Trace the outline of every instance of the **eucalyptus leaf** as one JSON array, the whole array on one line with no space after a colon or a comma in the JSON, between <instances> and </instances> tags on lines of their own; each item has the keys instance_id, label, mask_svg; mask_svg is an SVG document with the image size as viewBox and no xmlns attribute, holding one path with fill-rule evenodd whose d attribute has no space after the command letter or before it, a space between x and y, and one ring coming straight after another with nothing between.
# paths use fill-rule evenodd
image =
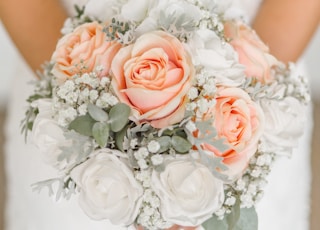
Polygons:
<instances>
[{"instance_id":1,"label":"eucalyptus leaf","mask_svg":"<svg viewBox=\"0 0 320 230\"><path fill-rule=\"evenodd\" d=\"M101 148L105 147L107 143L109 137L109 133L110 127L109 129L109 124L101 122L96 122L93 127L92 130L93 136L94 138Z\"/></svg>"},{"instance_id":2,"label":"eucalyptus leaf","mask_svg":"<svg viewBox=\"0 0 320 230\"><path fill-rule=\"evenodd\" d=\"M126 124L127 124L131 110L129 106L123 103L119 103L114 106L111 109L109 113L109 121L111 125L111 130L114 132L118 132L123 129Z\"/></svg>"},{"instance_id":3,"label":"eucalyptus leaf","mask_svg":"<svg viewBox=\"0 0 320 230\"><path fill-rule=\"evenodd\" d=\"M192 145L191 144L188 140L183 138L179 136L173 136L171 140L172 146L177 152L181 153L185 153L187 152L191 149Z\"/></svg>"},{"instance_id":4,"label":"eucalyptus leaf","mask_svg":"<svg viewBox=\"0 0 320 230\"><path fill-rule=\"evenodd\" d=\"M88 114L82 116L80 116L73 120L69 125L69 129L72 130L76 131L76 132L85 136L92 136L92 129L93 125L97 122Z\"/></svg>"},{"instance_id":5,"label":"eucalyptus leaf","mask_svg":"<svg viewBox=\"0 0 320 230\"><path fill-rule=\"evenodd\" d=\"M123 146L124 138L125 137L127 132L128 126L124 127L121 131L116 133L115 136L115 143L118 149L123 152L124 150Z\"/></svg>"},{"instance_id":6,"label":"eucalyptus leaf","mask_svg":"<svg viewBox=\"0 0 320 230\"><path fill-rule=\"evenodd\" d=\"M258 230L258 217L256 211L254 207L250 208L242 208L240 211L240 217L235 228L235 230Z\"/></svg>"},{"instance_id":7,"label":"eucalyptus leaf","mask_svg":"<svg viewBox=\"0 0 320 230\"><path fill-rule=\"evenodd\" d=\"M156 139L155 139L160 145L160 150L159 148L158 153L162 153L168 150L169 150L169 149L171 146L171 138L168 136L162 136L160 137Z\"/></svg>"},{"instance_id":8,"label":"eucalyptus leaf","mask_svg":"<svg viewBox=\"0 0 320 230\"><path fill-rule=\"evenodd\" d=\"M202 227L206 230L228 230L228 224L225 218L221 220L215 215L213 215L213 216L202 224Z\"/></svg>"},{"instance_id":9,"label":"eucalyptus leaf","mask_svg":"<svg viewBox=\"0 0 320 230\"><path fill-rule=\"evenodd\" d=\"M104 110L97 106L90 103L87 108L88 108L88 111L91 117L95 120L99 122L106 122L108 119L108 115Z\"/></svg>"},{"instance_id":10,"label":"eucalyptus leaf","mask_svg":"<svg viewBox=\"0 0 320 230\"><path fill-rule=\"evenodd\" d=\"M239 220L240 216L240 204L239 199L237 199L235 204L231 209L231 213L226 216L225 219L227 220L229 228L227 229L231 230L235 230L235 228Z\"/></svg>"}]
</instances>

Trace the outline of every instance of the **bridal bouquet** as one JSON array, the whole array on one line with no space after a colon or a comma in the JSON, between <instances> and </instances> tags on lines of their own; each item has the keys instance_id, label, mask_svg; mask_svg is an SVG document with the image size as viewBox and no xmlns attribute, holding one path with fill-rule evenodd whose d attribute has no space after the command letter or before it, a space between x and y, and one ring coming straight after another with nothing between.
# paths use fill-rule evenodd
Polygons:
<instances>
[{"instance_id":1,"label":"bridal bouquet","mask_svg":"<svg viewBox=\"0 0 320 230\"><path fill-rule=\"evenodd\" d=\"M30 104L24 123L24 131L31 130L30 137L43 154L45 161L57 169L57 177L34 184L36 190L48 187L51 195L67 198L78 193L81 208L91 218L97 220L109 219L114 225L131 226L141 226L147 229L166 229L175 224L185 226L201 226L206 229L257 229L257 219L254 206L261 199L272 164L280 155L289 155L303 130L303 112L309 96L305 78L296 73L292 64L286 66L270 54L268 49L251 28L239 19L231 18L224 1L192 0L91 0L82 8L76 7L78 15L68 18L62 30L64 36L59 40L50 62L46 63L34 91L28 100Z\"/></svg>"}]
</instances>

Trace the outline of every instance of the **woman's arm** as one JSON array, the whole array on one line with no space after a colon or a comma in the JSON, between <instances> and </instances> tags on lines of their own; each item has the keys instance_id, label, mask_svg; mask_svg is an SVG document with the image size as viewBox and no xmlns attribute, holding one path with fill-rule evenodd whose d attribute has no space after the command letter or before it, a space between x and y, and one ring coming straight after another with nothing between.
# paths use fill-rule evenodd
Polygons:
<instances>
[{"instance_id":1,"label":"woman's arm","mask_svg":"<svg viewBox=\"0 0 320 230\"><path fill-rule=\"evenodd\" d=\"M295 61L299 58L308 44L318 26L320 18L320 0L265 0L262 4L260 9L253 23L253 27L257 32L261 38L270 48L271 53L284 62Z\"/></svg>"},{"instance_id":2,"label":"woman's arm","mask_svg":"<svg viewBox=\"0 0 320 230\"><path fill-rule=\"evenodd\" d=\"M25 1L17 0L0 0L0 16L3 23L15 44L27 62L33 70L37 70L44 61L49 59L55 48L56 42L60 35L60 30L66 17L67 17L66 13L62 7L59 0L29 0Z\"/></svg>"}]
</instances>

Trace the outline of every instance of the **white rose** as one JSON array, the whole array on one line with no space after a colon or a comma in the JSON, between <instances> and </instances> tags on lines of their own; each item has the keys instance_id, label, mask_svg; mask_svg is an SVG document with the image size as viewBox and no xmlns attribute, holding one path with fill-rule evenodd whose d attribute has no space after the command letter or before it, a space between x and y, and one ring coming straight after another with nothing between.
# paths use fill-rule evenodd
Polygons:
<instances>
[{"instance_id":1,"label":"white rose","mask_svg":"<svg viewBox=\"0 0 320 230\"><path fill-rule=\"evenodd\" d=\"M137 216L141 203L143 192L141 185L137 182L132 172L127 165L116 156L120 154L118 150L104 149L100 149L93 153L92 152L92 157L72 170L71 175L72 178L80 188L80 193L79 202L81 207L88 216L96 220L109 219L114 225L128 225L132 224Z\"/></svg>"},{"instance_id":2,"label":"white rose","mask_svg":"<svg viewBox=\"0 0 320 230\"><path fill-rule=\"evenodd\" d=\"M201 12L198 7L185 1L177 0L174 1L170 0L160 0L156 1L147 1L148 3L146 10L149 10L143 14L149 17L145 17L140 25L136 29L135 33L137 37L141 36L143 34L151 31L156 30L164 25L159 26L159 22L165 23L167 21L171 24L173 22L163 19L163 14L165 15L166 19L173 20L172 16L177 19L183 18L185 22L196 22L200 20L201 16ZM139 4L134 3L137 5ZM142 0L140 1L146 1ZM133 1L135 0L130 0Z\"/></svg>"},{"instance_id":3,"label":"white rose","mask_svg":"<svg viewBox=\"0 0 320 230\"><path fill-rule=\"evenodd\" d=\"M68 142L64 136L64 131L53 118L52 102L51 99L39 99L32 105L38 108L39 112L34 122L32 130L32 136L31 134L32 141L40 151L43 155L44 160L45 162L54 166L58 168L61 162L58 161L58 157L61 153L60 147L64 146L68 144Z\"/></svg>"},{"instance_id":4,"label":"white rose","mask_svg":"<svg viewBox=\"0 0 320 230\"><path fill-rule=\"evenodd\" d=\"M126 0L89 0L85 7L85 14L100 20L104 22L110 22L113 17L118 14L118 12L123 4L124 3L128 1Z\"/></svg>"},{"instance_id":5,"label":"white rose","mask_svg":"<svg viewBox=\"0 0 320 230\"><path fill-rule=\"evenodd\" d=\"M208 168L201 164L187 159L176 159L167 162L164 171L160 172L154 171L152 175L152 187L161 200L161 214L165 221L185 226L197 226L211 217L213 213L221 207L224 199L224 194L223 183L212 175Z\"/></svg>"},{"instance_id":6,"label":"white rose","mask_svg":"<svg viewBox=\"0 0 320 230\"><path fill-rule=\"evenodd\" d=\"M211 75L216 77L217 85L232 86L237 86L241 84L245 79L244 71L244 67L239 64L237 55L233 48L227 43L222 44L222 42L215 32L207 29L201 29L196 31L191 39L188 44L193 54L194 62L195 64L204 66Z\"/></svg>"},{"instance_id":7,"label":"white rose","mask_svg":"<svg viewBox=\"0 0 320 230\"><path fill-rule=\"evenodd\" d=\"M123 18L130 21L134 21L139 22L145 18L149 8L150 1L148 0L127 0L129 1L125 4L123 6L121 10L121 14Z\"/></svg>"},{"instance_id":8,"label":"white rose","mask_svg":"<svg viewBox=\"0 0 320 230\"><path fill-rule=\"evenodd\" d=\"M170 0L161 0L159 3L159 9L163 11L166 15L167 16L173 15L177 18L184 17L185 22L195 22L199 21L202 16L202 14L199 8L193 4L191 4L185 1L176 1L174 2Z\"/></svg>"},{"instance_id":9,"label":"white rose","mask_svg":"<svg viewBox=\"0 0 320 230\"><path fill-rule=\"evenodd\" d=\"M306 114L305 113L306 108L296 99L292 97L287 97L282 100L264 100L260 101L261 107L265 115L266 122L265 129L262 139L267 146L268 150L276 153L289 155L291 152L293 147L297 146L299 137L303 134L303 131Z\"/></svg>"}]
</instances>

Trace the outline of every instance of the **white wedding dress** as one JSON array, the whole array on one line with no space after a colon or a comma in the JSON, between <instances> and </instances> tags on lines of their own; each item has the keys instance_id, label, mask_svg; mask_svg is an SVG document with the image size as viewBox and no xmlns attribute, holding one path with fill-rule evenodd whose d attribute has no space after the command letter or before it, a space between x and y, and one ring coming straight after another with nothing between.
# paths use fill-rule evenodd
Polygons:
<instances>
[{"instance_id":1,"label":"white wedding dress","mask_svg":"<svg viewBox=\"0 0 320 230\"><path fill-rule=\"evenodd\" d=\"M26 104L25 101L32 88L26 83L33 79L33 74L27 67L21 58L16 60L14 80L10 98L6 132L7 143L6 148L7 195L6 212L6 230L99 230L126 229L120 227L112 226L108 221L94 221L89 219L78 206L77 197L73 197L70 201L59 200L58 202L48 196L47 191L43 191L39 194L32 191L31 186L35 182L56 176L55 171L42 162L39 152L30 142L25 143L23 135L21 135L19 126L24 114ZM305 133L300 142L300 147L294 153L292 160L284 159L277 163L270 177L270 182L267 186L264 197L258 207L259 221L259 230L308 230L309 208L310 170L309 162L311 123L311 111ZM260 2L251 0L235 0L234 5L239 9L244 9L248 20L252 18ZM64 0L68 8L72 6L72 1Z\"/></svg>"}]
</instances>

